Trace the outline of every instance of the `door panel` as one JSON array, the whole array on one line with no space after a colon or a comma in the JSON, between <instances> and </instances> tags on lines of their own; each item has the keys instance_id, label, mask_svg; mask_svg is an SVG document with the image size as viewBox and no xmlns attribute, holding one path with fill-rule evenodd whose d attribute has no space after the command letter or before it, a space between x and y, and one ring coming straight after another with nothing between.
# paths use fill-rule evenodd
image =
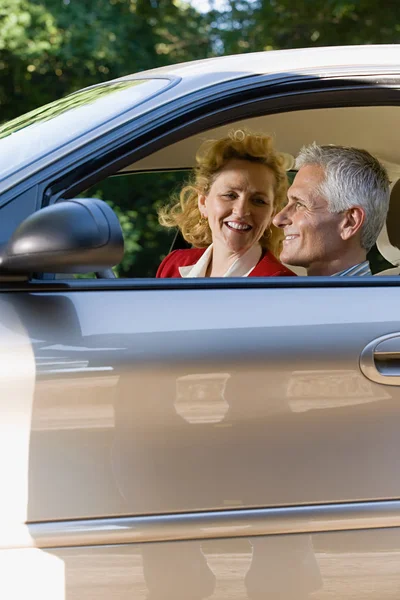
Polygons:
<instances>
[{"instance_id":1,"label":"door panel","mask_svg":"<svg viewBox=\"0 0 400 600\"><path fill-rule=\"evenodd\" d=\"M31 521L246 507L306 504L400 497L400 480L392 475L398 471L399 388L372 383L359 372L359 355L368 342L380 336L400 330L398 319L399 293L396 288L273 289L82 292L1 296L3 319L12 306L24 331L32 340L36 368L34 389L24 426L29 444L29 458L19 476L29 478L27 519Z\"/></svg>"},{"instance_id":2,"label":"door panel","mask_svg":"<svg viewBox=\"0 0 400 600\"><path fill-rule=\"evenodd\" d=\"M0 585L1 597L14 600L29 596L53 600L107 600L111 598L118 600L215 600L272 599L281 598L285 600L330 600L335 597L344 600L397 600L399 587L400 535L399 528L368 531L324 533L309 535L288 535L242 539L143 544L97 547L59 548L43 551L36 549L0 551L0 563L9 567L3 570Z\"/></svg>"},{"instance_id":3,"label":"door panel","mask_svg":"<svg viewBox=\"0 0 400 600\"><path fill-rule=\"evenodd\" d=\"M393 599L398 597L399 528L317 533L309 533L139 544L110 545L104 533L104 545L45 549L28 548L41 543L22 523L48 521L65 519L84 537L82 518L146 514L164 514L230 508L312 505L345 501L399 498L399 388L370 382L359 371L359 355L374 338L400 332L398 316L399 292L396 288L364 288L107 291L28 294L4 293L0 296L1 358L0 376L2 465L0 563L7 566L6 583L14 582L15 599L27 589L40 591L42 597L70 600L109 597L154 600L219 599L281 597L285 600L308 598Z\"/></svg>"}]
</instances>

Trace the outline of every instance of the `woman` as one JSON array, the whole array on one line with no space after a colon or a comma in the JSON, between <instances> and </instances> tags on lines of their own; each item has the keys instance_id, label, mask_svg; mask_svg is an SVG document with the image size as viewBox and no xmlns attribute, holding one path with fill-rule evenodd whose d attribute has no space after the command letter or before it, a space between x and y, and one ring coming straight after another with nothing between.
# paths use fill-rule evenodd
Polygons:
<instances>
[{"instance_id":1,"label":"woman","mask_svg":"<svg viewBox=\"0 0 400 600\"><path fill-rule=\"evenodd\" d=\"M159 222L166 227L179 227L185 240L195 247L191 249L174 251L166 257L158 268L156 277L230 277L285 276L294 274L276 259L273 252L279 253L282 236L281 232L271 225L272 218L282 207L286 198L287 180L283 157L274 150L271 137L238 130L231 132L229 136L219 140L212 140L203 144L196 156L197 166L191 183L182 189L177 203L170 207L164 207L159 213Z\"/></svg>"}]
</instances>

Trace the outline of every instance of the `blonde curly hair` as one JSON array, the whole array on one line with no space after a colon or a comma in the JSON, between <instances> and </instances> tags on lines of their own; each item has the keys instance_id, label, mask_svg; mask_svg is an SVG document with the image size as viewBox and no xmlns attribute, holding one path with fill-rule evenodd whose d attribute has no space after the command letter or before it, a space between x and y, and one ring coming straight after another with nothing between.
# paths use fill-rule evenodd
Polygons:
<instances>
[{"instance_id":1,"label":"blonde curly hair","mask_svg":"<svg viewBox=\"0 0 400 600\"><path fill-rule=\"evenodd\" d=\"M158 214L160 224L167 227L178 227L186 241L195 247L201 248L209 246L212 242L212 235L207 219L202 219L198 206L198 194L207 195L218 174L228 161L233 159L244 160L262 164L270 168L275 175L274 198L274 214L278 213L285 204L288 182L283 157L274 149L272 137L264 134L257 134L241 129L231 131L228 136L218 140L208 140L202 144L196 155L197 165L194 169L189 181L181 190L178 197L172 197L172 203L162 207ZM279 257L283 236L282 231L271 224L265 231L260 240L260 245Z\"/></svg>"}]
</instances>

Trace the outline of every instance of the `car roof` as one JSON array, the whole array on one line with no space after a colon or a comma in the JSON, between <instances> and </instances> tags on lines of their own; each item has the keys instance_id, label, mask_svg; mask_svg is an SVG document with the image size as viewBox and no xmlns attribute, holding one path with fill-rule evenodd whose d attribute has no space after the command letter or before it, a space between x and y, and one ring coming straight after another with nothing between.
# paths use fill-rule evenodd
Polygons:
<instances>
[{"instance_id":1,"label":"car roof","mask_svg":"<svg viewBox=\"0 0 400 600\"><path fill-rule=\"evenodd\" d=\"M309 75L315 78L326 76L334 77L400 74L400 44L322 47L282 50L232 55L183 63L146 71L142 74L149 77L168 76L181 78L185 90L193 90L234 79L257 75L275 76L287 73L297 76ZM399 109L397 105L393 107L336 107L284 113L252 117L235 122L235 127L274 133L281 151L295 156L302 145L318 139L320 143L331 143L364 147L384 161L396 181L400 175L400 155L396 139L391 133L393 126L398 120ZM205 132L177 142L171 147L165 148L146 158L126 167L124 171L190 168L194 166L196 150L205 138ZM217 138L227 135L231 126L227 124L207 131L207 137ZM296 129L296 123L300 118L302 125L301 130Z\"/></svg>"},{"instance_id":2,"label":"car roof","mask_svg":"<svg viewBox=\"0 0 400 600\"><path fill-rule=\"evenodd\" d=\"M372 45L321 47L267 51L218 57L187 62L158 68L142 72L141 75L156 76L167 75L179 77L183 79L208 79L209 84L222 81L224 73L229 78L260 74L309 72L313 74L317 71L323 74L326 69L330 71L334 69L343 72L349 69L360 68L361 70L376 67L393 69L398 72L400 67L400 44L388 44L386 45Z\"/></svg>"},{"instance_id":3,"label":"car roof","mask_svg":"<svg viewBox=\"0 0 400 600\"><path fill-rule=\"evenodd\" d=\"M272 51L234 55L188 62L145 71L92 86L66 97L65 103L75 100L78 94L92 94L108 86L130 84L140 81L151 88L158 85L161 89L137 106L127 97L128 105L124 114L118 106L114 112L103 119L98 108L90 113L95 119L99 113L99 121L90 126L84 121L80 126L75 114L74 123L75 133L67 129L56 149L46 145L46 138L41 134L43 127L48 127L53 140L55 118L44 125L40 131L31 126L22 131L23 143L19 131L11 137L11 141L4 142L6 146L14 144L24 153L20 161L16 160L15 149L12 153L4 149L4 156L12 156L12 162L8 161L2 174L4 182L3 189L7 189L20 180L32 173L31 165L35 162L39 170L46 162L51 162L67 153L78 144L84 144L111 130L132 116L153 108L158 105L214 85L259 74L272 76L290 74L299 76L309 74L316 77L373 74L381 75L400 72L400 45L371 45L367 46L327 47ZM37 138L46 147L42 148L37 146ZM52 104L41 108L53 111ZM26 115L28 125L30 117L38 111ZM110 105L114 107L115 103L111 97ZM32 143L25 143L30 136Z\"/></svg>"}]
</instances>

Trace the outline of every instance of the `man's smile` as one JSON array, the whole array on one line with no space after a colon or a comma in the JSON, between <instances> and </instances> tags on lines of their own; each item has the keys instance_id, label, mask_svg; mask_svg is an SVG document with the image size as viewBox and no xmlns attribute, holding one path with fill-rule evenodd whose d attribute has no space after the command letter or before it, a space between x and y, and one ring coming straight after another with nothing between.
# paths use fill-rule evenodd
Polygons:
<instances>
[{"instance_id":1,"label":"man's smile","mask_svg":"<svg viewBox=\"0 0 400 600\"><path fill-rule=\"evenodd\" d=\"M285 235L285 239L284 239L283 243L287 243L292 241L300 237L298 234L288 234L290 235Z\"/></svg>"}]
</instances>

